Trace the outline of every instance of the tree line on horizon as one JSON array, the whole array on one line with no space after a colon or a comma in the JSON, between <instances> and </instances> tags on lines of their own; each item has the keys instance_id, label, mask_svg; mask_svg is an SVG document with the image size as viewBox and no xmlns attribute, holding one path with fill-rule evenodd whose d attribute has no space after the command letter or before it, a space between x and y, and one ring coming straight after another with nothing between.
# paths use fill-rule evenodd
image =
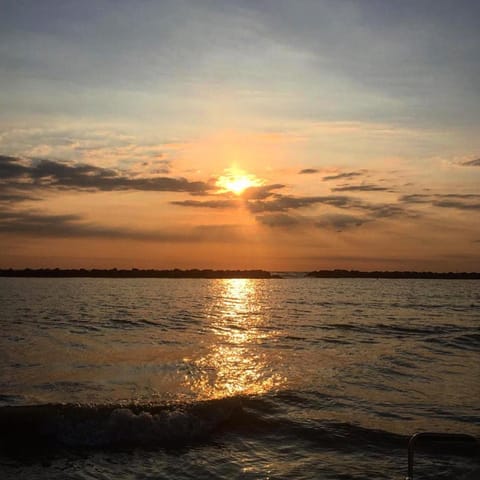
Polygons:
<instances>
[{"instance_id":1,"label":"tree line on horizon","mask_svg":"<svg viewBox=\"0 0 480 480\"><path fill-rule=\"evenodd\" d=\"M71 269L49 268L33 269L29 268L21 269L10 269L0 269L0 276L39 277L91 277L134 278L271 278L274 276L267 271L259 270L223 270L201 269L193 269L183 270L175 268L166 270L148 269L119 269L115 268L111 269Z\"/></svg>"},{"instance_id":2,"label":"tree line on horizon","mask_svg":"<svg viewBox=\"0 0 480 480\"><path fill-rule=\"evenodd\" d=\"M214 278L218 279L227 278L250 278L255 279L282 278L281 275L275 274L262 270L224 270L202 269L190 269L184 270L176 268L163 270L155 269L119 269L115 268L109 269L71 269L49 268L31 269L33 268L17 269L10 268L8 269L0 269L0 277L46 277L50 278L61 277L134 278ZM335 269L333 270L319 270L305 273L305 277L312 278L384 278L399 279L403 278L416 279L480 279L480 273L476 272L428 272L406 271L366 271Z\"/></svg>"},{"instance_id":3,"label":"tree line on horizon","mask_svg":"<svg viewBox=\"0 0 480 480\"><path fill-rule=\"evenodd\" d=\"M320 270L307 273L306 277L323 278L384 278L399 279L403 278L416 279L480 279L480 273L476 272L451 272L411 271L368 271L348 270L337 269L333 270Z\"/></svg>"}]
</instances>

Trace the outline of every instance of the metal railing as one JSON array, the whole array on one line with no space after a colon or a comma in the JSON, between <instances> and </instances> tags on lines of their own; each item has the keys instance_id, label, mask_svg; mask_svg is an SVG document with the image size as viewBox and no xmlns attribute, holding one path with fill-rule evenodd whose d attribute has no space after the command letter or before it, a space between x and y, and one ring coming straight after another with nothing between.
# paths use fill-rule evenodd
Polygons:
<instances>
[{"instance_id":1,"label":"metal railing","mask_svg":"<svg viewBox=\"0 0 480 480\"><path fill-rule=\"evenodd\" d=\"M479 444L476 438L470 435L466 434L441 433L429 432L423 432L421 433L416 433L410 438L408 446L408 474L405 480L413 480L414 454L415 447L418 442L422 440L430 442L430 445L435 444L441 444L444 448L445 444L450 444L458 449L459 445L462 445L470 450L478 449Z\"/></svg>"}]
</instances>

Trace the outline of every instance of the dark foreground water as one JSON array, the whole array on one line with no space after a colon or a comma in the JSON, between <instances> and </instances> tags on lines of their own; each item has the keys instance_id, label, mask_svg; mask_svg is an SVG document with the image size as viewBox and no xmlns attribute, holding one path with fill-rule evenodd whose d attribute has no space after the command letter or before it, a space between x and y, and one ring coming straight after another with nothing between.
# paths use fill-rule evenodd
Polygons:
<instances>
[{"instance_id":1,"label":"dark foreground water","mask_svg":"<svg viewBox=\"0 0 480 480\"><path fill-rule=\"evenodd\" d=\"M418 430L480 434L480 281L340 279L230 280L166 279L36 279L0 278L0 447L0 479L212 479L400 479L406 476L406 446L408 437ZM457 450L441 455L431 449L417 454L416 478L456 479L478 468L478 460Z\"/></svg>"}]
</instances>

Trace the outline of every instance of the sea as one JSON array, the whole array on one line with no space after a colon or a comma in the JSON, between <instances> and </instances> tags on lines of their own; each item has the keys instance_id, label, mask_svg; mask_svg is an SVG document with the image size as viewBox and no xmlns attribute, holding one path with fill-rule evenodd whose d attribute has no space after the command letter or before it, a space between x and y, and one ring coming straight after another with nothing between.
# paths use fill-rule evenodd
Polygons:
<instances>
[{"instance_id":1,"label":"sea","mask_svg":"<svg viewBox=\"0 0 480 480\"><path fill-rule=\"evenodd\" d=\"M460 433L480 437L480 280L304 278L300 275L274 279L0 278L0 479L404 479L407 474L407 446L409 437L416 432ZM414 479L460 479L480 471L478 455L454 445L424 445L415 452Z\"/></svg>"}]
</instances>

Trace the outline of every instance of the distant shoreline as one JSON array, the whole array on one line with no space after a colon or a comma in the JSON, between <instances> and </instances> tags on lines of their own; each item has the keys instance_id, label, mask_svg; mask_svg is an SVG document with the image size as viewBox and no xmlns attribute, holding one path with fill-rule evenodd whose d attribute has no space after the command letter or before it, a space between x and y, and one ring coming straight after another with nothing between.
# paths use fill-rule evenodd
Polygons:
<instances>
[{"instance_id":1,"label":"distant shoreline","mask_svg":"<svg viewBox=\"0 0 480 480\"><path fill-rule=\"evenodd\" d=\"M215 270L205 269L201 270L197 269L182 270L178 269L165 270L145 269L132 269L128 270L122 269L24 269L20 270L10 269L0 269L0 277L28 277L51 278L71 278L75 277L88 278L207 278L216 279L247 278L251 279L280 278L264 270Z\"/></svg>"},{"instance_id":2,"label":"distant shoreline","mask_svg":"<svg viewBox=\"0 0 480 480\"><path fill-rule=\"evenodd\" d=\"M427 272L405 271L368 271L346 270L322 270L318 271L313 271L306 274L307 277L316 278L366 278L399 279L480 279L480 273L476 272Z\"/></svg>"},{"instance_id":3,"label":"distant shoreline","mask_svg":"<svg viewBox=\"0 0 480 480\"><path fill-rule=\"evenodd\" d=\"M303 273L299 272L295 277L290 276L292 272L284 272L285 276L262 270L227 270L193 269L184 270L178 269L163 270L149 269L66 269L27 269L0 269L0 277L68 278L192 278L215 279L268 279L291 278L363 278L386 279L480 279L480 272L427 272L405 271L380 271L334 270L322 270Z\"/></svg>"}]
</instances>

